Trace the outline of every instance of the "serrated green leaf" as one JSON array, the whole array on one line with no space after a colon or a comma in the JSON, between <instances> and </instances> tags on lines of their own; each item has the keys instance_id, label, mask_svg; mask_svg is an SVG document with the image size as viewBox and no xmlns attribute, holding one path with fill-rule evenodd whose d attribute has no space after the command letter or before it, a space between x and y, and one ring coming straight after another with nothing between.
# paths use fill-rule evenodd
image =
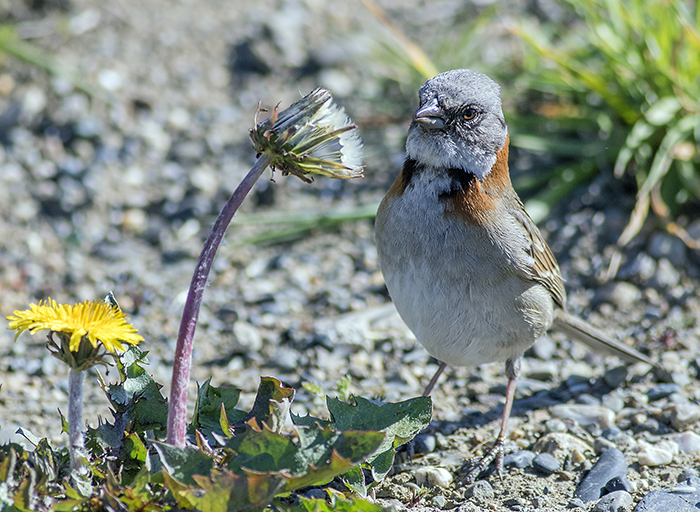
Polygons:
<instances>
[{"instance_id":1,"label":"serrated green leaf","mask_svg":"<svg viewBox=\"0 0 700 512\"><path fill-rule=\"evenodd\" d=\"M128 453L131 458L145 463L148 454L148 450L139 436L135 433L130 433L124 440L124 446Z\"/></svg>"},{"instance_id":2,"label":"serrated green leaf","mask_svg":"<svg viewBox=\"0 0 700 512\"><path fill-rule=\"evenodd\" d=\"M369 430L386 432L385 438L372 457L368 460L376 480L381 480L391 468L395 452L395 448L409 441L429 424L432 414L432 402L429 397L419 397L396 403L373 402L361 397L355 397L356 405L350 405L333 398L327 398L327 404L331 417L333 427L342 430Z\"/></svg>"},{"instance_id":3,"label":"serrated green leaf","mask_svg":"<svg viewBox=\"0 0 700 512\"><path fill-rule=\"evenodd\" d=\"M367 490L363 471L361 466L355 466L343 474L342 479L344 484L349 488L361 496L366 498Z\"/></svg>"},{"instance_id":4,"label":"serrated green leaf","mask_svg":"<svg viewBox=\"0 0 700 512\"><path fill-rule=\"evenodd\" d=\"M240 390L236 388L215 387L211 385L211 378L208 378L202 385L198 387L198 393L192 423L190 427L192 432L197 429L208 438L212 432L220 435L231 436L230 432L224 430L222 423L222 406L225 411L225 417L228 424L234 423L243 420L247 414L246 412L235 408L240 395Z\"/></svg>"},{"instance_id":5,"label":"serrated green leaf","mask_svg":"<svg viewBox=\"0 0 700 512\"><path fill-rule=\"evenodd\" d=\"M238 475L225 470L221 471L213 470L208 476L196 475L196 485L186 485L174 478L168 472L164 470L165 485L171 492L179 507L186 509L195 509L202 512L239 512L260 510L272 501L275 495L282 491L284 487L284 479L278 475L271 476L267 475L263 476L255 475L248 476Z\"/></svg>"},{"instance_id":6,"label":"serrated green leaf","mask_svg":"<svg viewBox=\"0 0 700 512\"><path fill-rule=\"evenodd\" d=\"M266 424L273 430L278 430L286 423L289 406L293 400L295 393L293 388L284 387L280 380L270 377L261 377L261 381L258 390L254 404L250 412L242 422L238 422L237 426L242 426L242 424L254 418L259 425Z\"/></svg>"},{"instance_id":7,"label":"serrated green leaf","mask_svg":"<svg viewBox=\"0 0 700 512\"><path fill-rule=\"evenodd\" d=\"M208 476L214 467L214 461L199 450L191 446L180 448L164 443L154 442L154 446L157 452L164 471L172 477L186 485L195 485L194 475L203 475Z\"/></svg>"}]
</instances>

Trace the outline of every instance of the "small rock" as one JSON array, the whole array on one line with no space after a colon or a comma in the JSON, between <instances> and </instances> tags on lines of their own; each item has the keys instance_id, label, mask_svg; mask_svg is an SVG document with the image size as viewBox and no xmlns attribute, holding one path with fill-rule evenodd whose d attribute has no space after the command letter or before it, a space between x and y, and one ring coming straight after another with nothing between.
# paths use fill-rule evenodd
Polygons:
<instances>
[{"instance_id":1,"label":"small rock","mask_svg":"<svg viewBox=\"0 0 700 512\"><path fill-rule=\"evenodd\" d=\"M673 461L673 455L671 452L655 446L648 446L639 451L637 455L639 464L653 467L662 465L669 464Z\"/></svg>"},{"instance_id":2,"label":"small rock","mask_svg":"<svg viewBox=\"0 0 700 512\"><path fill-rule=\"evenodd\" d=\"M664 258L674 265L679 266L685 265L687 258L685 243L679 238L665 233L655 233L650 240L647 248L649 255L658 260Z\"/></svg>"},{"instance_id":3,"label":"small rock","mask_svg":"<svg viewBox=\"0 0 700 512\"><path fill-rule=\"evenodd\" d=\"M602 429L607 429L615 424L615 413L611 410L605 407L600 406L582 405L571 405L566 404L553 406L550 410L551 414L555 417L565 419L571 419L583 426L591 424L595 424Z\"/></svg>"},{"instance_id":4,"label":"small rock","mask_svg":"<svg viewBox=\"0 0 700 512\"><path fill-rule=\"evenodd\" d=\"M623 266L618 273L618 278L624 280L632 279L638 282L643 283L647 282L654 274L656 270L656 261L646 253L639 253L631 262Z\"/></svg>"},{"instance_id":5,"label":"small rock","mask_svg":"<svg viewBox=\"0 0 700 512\"><path fill-rule=\"evenodd\" d=\"M688 431L681 434L677 435L674 439L678 445L680 453L693 453L700 452L700 435L692 431Z\"/></svg>"},{"instance_id":6,"label":"small rock","mask_svg":"<svg viewBox=\"0 0 700 512\"><path fill-rule=\"evenodd\" d=\"M572 435L565 433L551 433L544 436L537 441L533 447L533 451L541 453L546 452L554 456L557 460L562 461L575 449L582 453L593 452L593 448L585 442Z\"/></svg>"},{"instance_id":7,"label":"small rock","mask_svg":"<svg viewBox=\"0 0 700 512\"><path fill-rule=\"evenodd\" d=\"M674 489L668 489L653 491L648 494L640 501L635 509L635 512L697 512L698 509L696 505L700 500L700 478L695 477L691 477L682 484L685 492L674 492Z\"/></svg>"},{"instance_id":8,"label":"small rock","mask_svg":"<svg viewBox=\"0 0 700 512\"><path fill-rule=\"evenodd\" d=\"M526 502L523 498L519 497L510 497L512 498L508 498L503 501L504 506L511 507L520 507L525 506Z\"/></svg>"},{"instance_id":9,"label":"small rock","mask_svg":"<svg viewBox=\"0 0 700 512\"><path fill-rule=\"evenodd\" d=\"M584 393L576 397L576 404L594 406L600 406L601 404L599 399L587 393Z\"/></svg>"},{"instance_id":10,"label":"small rock","mask_svg":"<svg viewBox=\"0 0 700 512\"><path fill-rule=\"evenodd\" d=\"M233 326L233 332L240 347L247 352L259 352L262 348L262 339L257 328L247 322L241 321L236 321Z\"/></svg>"},{"instance_id":11,"label":"small rock","mask_svg":"<svg viewBox=\"0 0 700 512\"><path fill-rule=\"evenodd\" d=\"M632 284L625 282L613 282L606 285L597 290L594 298L594 302L599 303L604 302L612 304L620 308L625 308L631 306L639 300L641 296L640 290Z\"/></svg>"},{"instance_id":12,"label":"small rock","mask_svg":"<svg viewBox=\"0 0 700 512\"><path fill-rule=\"evenodd\" d=\"M577 498L573 498L568 502L567 507L568 508L572 509L579 508L583 509L585 508L585 504L584 503L581 499Z\"/></svg>"},{"instance_id":13,"label":"small rock","mask_svg":"<svg viewBox=\"0 0 700 512\"><path fill-rule=\"evenodd\" d=\"M611 394L603 397L602 401L602 405L612 410L617 413L624 409L624 399L620 396L616 394Z\"/></svg>"},{"instance_id":14,"label":"small rock","mask_svg":"<svg viewBox=\"0 0 700 512\"><path fill-rule=\"evenodd\" d=\"M601 434L602 437L608 440L615 442L624 434L618 427L611 427L604 430Z\"/></svg>"},{"instance_id":15,"label":"small rock","mask_svg":"<svg viewBox=\"0 0 700 512\"><path fill-rule=\"evenodd\" d=\"M453 476L449 471L443 468L429 466L419 468L413 473L417 484L420 485L426 485L429 487L435 487L437 486L446 488L453 482Z\"/></svg>"},{"instance_id":16,"label":"small rock","mask_svg":"<svg viewBox=\"0 0 700 512\"><path fill-rule=\"evenodd\" d=\"M534 343L531 349L540 360L549 361L553 355L555 351L557 346L555 342L547 335L543 335Z\"/></svg>"},{"instance_id":17,"label":"small rock","mask_svg":"<svg viewBox=\"0 0 700 512\"><path fill-rule=\"evenodd\" d=\"M559 419L553 419L545 421L545 428L547 433L554 432L566 432L567 428L565 423Z\"/></svg>"},{"instance_id":18,"label":"small rock","mask_svg":"<svg viewBox=\"0 0 700 512\"><path fill-rule=\"evenodd\" d=\"M672 424L674 428L680 430L699 420L700 420L700 406L692 403L684 403L680 404L674 404L670 406Z\"/></svg>"},{"instance_id":19,"label":"small rock","mask_svg":"<svg viewBox=\"0 0 700 512\"><path fill-rule=\"evenodd\" d=\"M494 492L492 487L486 480L482 480L476 482L470 486L465 489L464 496L466 498L472 498L477 501L482 502L486 502L492 500L494 496Z\"/></svg>"},{"instance_id":20,"label":"small rock","mask_svg":"<svg viewBox=\"0 0 700 512\"><path fill-rule=\"evenodd\" d=\"M631 494L635 489L626 477L622 476L623 477L616 477L610 480L606 485L604 489L605 493L610 493L618 491L625 491Z\"/></svg>"},{"instance_id":21,"label":"small rock","mask_svg":"<svg viewBox=\"0 0 700 512\"><path fill-rule=\"evenodd\" d=\"M534 452L527 450L522 450L509 454L504 457L504 467L509 468L515 467L521 469L531 466L532 462L536 455Z\"/></svg>"},{"instance_id":22,"label":"small rock","mask_svg":"<svg viewBox=\"0 0 700 512\"><path fill-rule=\"evenodd\" d=\"M617 478L626 477L628 466L625 458L622 452L616 448L611 448L603 453L595 464L579 484L573 496L580 499L586 503L599 499L603 495L605 487L611 479Z\"/></svg>"},{"instance_id":23,"label":"small rock","mask_svg":"<svg viewBox=\"0 0 700 512\"><path fill-rule=\"evenodd\" d=\"M625 383L628 377L628 372L627 365L620 365L607 370L603 376L604 381L611 387L609 388L615 389Z\"/></svg>"},{"instance_id":24,"label":"small rock","mask_svg":"<svg viewBox=\"0 0 700 512\"><path fill-rule=\"evenodd\" d=\"M533 467L537 470L543 473L547 474L551 474L559 471L561 466L559 462L550 454L545 452L546 453L541 453L535 456L532 462Z\"/></svg>"},{"instance_id":25,"label":"small rock","mask_svg":"<svg viewBox=\"0 0 700 512\"><path fill-rule=\"evenodd\" d=\"M593 445L595 452L599 455L612 448L616 448L615 443L603 437L599 437L594 440L594 445Z\"/></svg>"},{"instance_id":26,"label":"small rock","mask_svg":"<svg viewBox=\"0 0 700 512\"><path fill-rule=\"evenodd\" d=\"M426 454L431 453L435 450L436 446L436 439L434 435L428 434L418 434L414 439L414 449L415 453L420 454Z\"/></svg>"},{"instance_id":27,"label":"small rock","mask_svg":"<svg viewBox=\"0 0 700 512\"><path fill-rule=\"evenodd\" d=\"M433 497L431 501L432 505L437 508L442 509L445 507L446 503L446 499L445 497L441 495L436 495L438 496Z\"/></svg>"},{"instance_id":28,"label":"small rock","mask_svg":"<svg viewBox=\"0 0 700 512\"><path fill-rule=\"evenodd\" d=\"M658 263L656 271L649 281L649 285L653 287L653 288L662 289L672 288L678 284L680 280L680 274L667 259L660 259Z\"/></svg>"},{"instance_id":29,"label":"small rock","mask_svg":"<svg viewBox=\"0 0 700 512\"><path fill-rule=\"evenodd\" d=\"M601 498L596 504L593 509L593 512L625 512L633 503L632 497L629 492L621 490L611 493Z\"/></svg>"},{"instance_id":30,"label":"small rock","mask_svg":"<svg viewBox=\"0 0 700 512\"><path fill-rule=\"evenodd\" d=\"M678 384L674 383L662 383L656 385L647 392L648 397L650 402L656 401L667 397L674 393L680 392L681 388Z\"/></svg>"},{"instance_id":31,"label":"small rock","mask_svg":"<svg viewBox=\"0 0 700 512\"><path fill-rule=\"evenodd\" d=\"M697 470L691 467L687 467L682 470L677 479L678 482L682 482L687 480L692 477L696 477L700 476L700 472Z\"/></svg>"}]
</instances>

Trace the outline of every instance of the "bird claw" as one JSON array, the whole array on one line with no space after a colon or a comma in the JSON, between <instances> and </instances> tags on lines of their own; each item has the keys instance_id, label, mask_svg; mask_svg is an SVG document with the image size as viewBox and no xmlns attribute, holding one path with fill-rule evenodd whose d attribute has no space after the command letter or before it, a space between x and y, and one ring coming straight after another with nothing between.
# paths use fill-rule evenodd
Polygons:
<instances>
[{"instance_id":1,"label":"bird claw","mask_svg":"<svg viewBox=\"0 0 700 512\"><path fill-rule=\"evenodd\" d=\"M505 442L503 438L498 438L489 451L481 457L474 457L465 461L460 471L462 473L467 472L466 476L461 480L464 485L469 485L475 482L477 479L491 464L495 459L496 467L496 471L500 478L503 479L504 473L504 465L503 463L505 447Z\"/></svg>"}]
</instances>

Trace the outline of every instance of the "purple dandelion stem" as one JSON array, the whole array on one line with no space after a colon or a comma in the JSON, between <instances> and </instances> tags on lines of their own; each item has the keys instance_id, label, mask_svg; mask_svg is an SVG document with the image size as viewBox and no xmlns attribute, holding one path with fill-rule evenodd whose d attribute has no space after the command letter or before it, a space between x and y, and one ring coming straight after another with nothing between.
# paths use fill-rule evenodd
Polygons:
<instances>
[{"instance_id":1,"label":"purple dandelion stem","mask_svg":"<svg viewBox=\"0 0 700 512\"><path fill-rule=\"evenodd\" d=\"M196 326L204 292L213 261L227 228L240 205L272 160L268 155L261 155L222 209L205 243L193 276L184 308L175 352L169 405L167 439L167 443L180 447L185 446L187 401L187 391L192 361L192 353Z\"/></svg>"}]
</instances>

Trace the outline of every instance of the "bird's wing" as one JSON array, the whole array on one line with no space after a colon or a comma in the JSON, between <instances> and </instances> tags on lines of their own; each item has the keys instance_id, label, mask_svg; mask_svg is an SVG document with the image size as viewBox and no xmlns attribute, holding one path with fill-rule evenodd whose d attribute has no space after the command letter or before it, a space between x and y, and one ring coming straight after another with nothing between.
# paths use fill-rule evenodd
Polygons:
<instances>
[{"instance_id":1,"label":"bird's wing","mask_svg":"<svg viewBox=\"0 0 700 512\"><path fill-rule=\"evenodd\" d=\"M523 227L530 243L526 251L530 257L530 266L526 269L527 277L541 284L549 291L557 305L566 310L566 294L563 281L558 264L549 247L542 237L539 230L527 212L518 196L514 194L517 206L509 211Z\"/></svg>"}]
</instances>

